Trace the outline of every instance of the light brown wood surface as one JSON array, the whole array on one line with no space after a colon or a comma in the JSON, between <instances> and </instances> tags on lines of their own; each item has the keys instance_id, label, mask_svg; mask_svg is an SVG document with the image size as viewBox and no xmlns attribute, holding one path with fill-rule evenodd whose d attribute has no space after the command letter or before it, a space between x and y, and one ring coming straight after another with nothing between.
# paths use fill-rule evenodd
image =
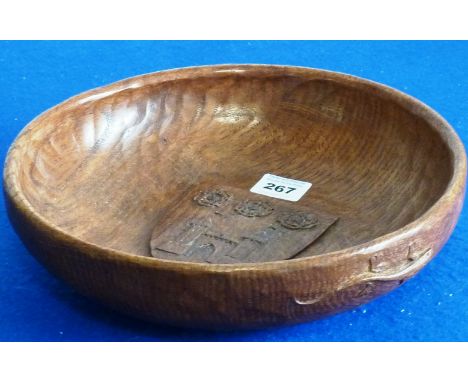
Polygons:
<instances>
[{"instance_id":1,"label":"light brown wood surface","mask_svg":"<svg viewBox=\"0 0 468 382\"><path fill-rule=\"evenodd\" d=\"M259 327L304 321L356 306L392 289L417 272L440 250L454 227L463 202L466 170L465 149L451 127L437 114L418 101L388 87L346 75L304 68L251 65L233 65L181 69L137 77L79 95L42 114L25 128L10 150L5 169L5 187L10 216L21 238L35 256L54 273L76 287L79 291L123 312L157 322L192 327L224 328ZM297 202L289 202L249 193L251 187L266 173L311 182L314 186ZM213 243L200 243L202 250L218 247L208 255L198 250L182 250L173 242L193 219L209 219L217 213L204 237L215 237ZM233 198L224 209L207 207L196 202L197 195L208 190L227 192ZM318 220L301 231L281 224L280 213L300 213ZM272 210L267 217L238 213L240 202L266 203ZM253 235L273 225L282 231L252 244ZM251 242L238 247L246 236Z\"/></svg>"}]
</instances>

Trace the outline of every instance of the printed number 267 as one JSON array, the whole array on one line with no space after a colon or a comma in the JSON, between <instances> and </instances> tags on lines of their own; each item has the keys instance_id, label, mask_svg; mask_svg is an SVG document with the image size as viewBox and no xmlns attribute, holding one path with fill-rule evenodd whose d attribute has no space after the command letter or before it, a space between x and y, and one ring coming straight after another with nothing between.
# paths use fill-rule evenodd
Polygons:
<instances>
[{"instance_id":1,"label":"printed number 267","mask_svg":"<svg viewBox=\"0 0 468 382\"><path fill-rule=\"evenodd\" d=\"M295 190L296 190L296 188L283 186L279 185L275 185L274 183L267 183L267 186L264 186L263 188L275 191L280 193L283 192L287 194Z\"/></svg>"}]
</instances>

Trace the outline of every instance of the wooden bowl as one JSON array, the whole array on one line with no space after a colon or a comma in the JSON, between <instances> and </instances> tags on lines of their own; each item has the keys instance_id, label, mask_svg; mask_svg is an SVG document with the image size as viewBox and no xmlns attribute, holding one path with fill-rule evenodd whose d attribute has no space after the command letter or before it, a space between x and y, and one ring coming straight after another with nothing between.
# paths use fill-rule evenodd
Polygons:
<instances>
[{"instance_id":1,"label":"wooden bowl","mask_svg":"<svg viewBox=\"0 0 468 382\"><path fill-rule=\"evenodd\" d=\"M251 65L222 65L173 70L136 77L81 94L43 113L26 127L13 144L7 159L4 175L6 198L11 221L26 246L48 269L83 293L117 310L158 323L190 327L215 328L255 328L310 320L358 306L395 288L414 275L439 252L454 228L463 202L467 161L462 143L447 122L421 102L386 86L343 74L298 67ZM286 200L288 187L300 189L293 192L298 201ZM266 173L293 180L271 178L257 184ZM261 193L250 191L254 184Z\"/></svg>"}]
</instances>

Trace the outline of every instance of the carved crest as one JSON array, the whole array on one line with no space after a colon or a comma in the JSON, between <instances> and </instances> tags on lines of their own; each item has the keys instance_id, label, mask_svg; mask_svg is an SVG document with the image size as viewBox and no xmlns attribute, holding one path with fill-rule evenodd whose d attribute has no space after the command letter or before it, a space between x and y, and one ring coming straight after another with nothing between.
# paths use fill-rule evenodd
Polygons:
<instances>
[{"instance_id":1,"label":"carved crest","mask_svg":"<svg viewBox=\"0 0 468 382\"><path fill-rule=\"evenodd\" d=\"M335 222L336 218L323 213L312 212L309 207L293 206L289 203L256 195L254 199L251 193L230 187L199 189L192 198L190 195L178 203L158 224L153 233L151 241L151 256L167 259L196 262L219 263L254 262L280 260L291 258L311 244Z\"/></svg>"}]
</instances>

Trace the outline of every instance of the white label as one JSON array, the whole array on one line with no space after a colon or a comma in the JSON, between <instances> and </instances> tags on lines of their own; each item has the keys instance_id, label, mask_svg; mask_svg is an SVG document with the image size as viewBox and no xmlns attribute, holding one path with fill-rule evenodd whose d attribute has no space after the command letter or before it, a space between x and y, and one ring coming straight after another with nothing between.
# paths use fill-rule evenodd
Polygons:
<instances>
[{"instance_id":1,"label":"white label","mask_svg":"<svg viewBox=\"0 0 468 382\"><path fill-rule=\"evenodd\" d=\"M265 174L250 190L251 192L275 198L291 201L298 201L309 189L312 185L312 183L277 176L272 174Z\"/></svg>"}]
</instances>

